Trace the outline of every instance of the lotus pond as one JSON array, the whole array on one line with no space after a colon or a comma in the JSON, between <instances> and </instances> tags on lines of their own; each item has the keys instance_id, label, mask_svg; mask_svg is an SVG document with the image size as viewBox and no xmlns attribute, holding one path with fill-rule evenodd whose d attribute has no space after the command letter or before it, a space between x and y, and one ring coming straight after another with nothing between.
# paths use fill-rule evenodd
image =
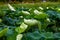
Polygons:
<instances>
[{"instance_id":1,"label":"lotus pond","mask_svg":"<svg viewBox=\"0 0 60 40\"><path fill-rule=\"evenodd\" d=\"M55 6L48 6L44 7L40 6L37 6L33 7L35 6L31 7L30 5L30 8L27 4L28 7L20 6L14 4L13 6L9 5L12 6L10 7L9 6L5 7L7 6L3 7L5 6L0 6L0 40L60 40L60 5L59 7ZM12 8L11 10L11 8L12 7Z\"/></svg>"}]
</instances>

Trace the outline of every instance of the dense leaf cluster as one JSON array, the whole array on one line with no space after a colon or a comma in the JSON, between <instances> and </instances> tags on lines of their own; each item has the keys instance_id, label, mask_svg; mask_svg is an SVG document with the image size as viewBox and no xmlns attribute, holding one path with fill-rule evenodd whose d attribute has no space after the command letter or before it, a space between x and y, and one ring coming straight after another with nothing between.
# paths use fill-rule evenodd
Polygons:
<instances>
[{"instance_id":1,"label":"dense leaf cluster","mask_svg":"<svg viewBox=\"0 0 60 40\"><path fill-rule=\"evenodd\" d=\"M18 39L20 40L20 38L23 38L21 40L59 40L60 38L60 8L59 7L53 8L55 7L43 7L45 8L41 7L36 7L38 8L16 8L16 11L12 11L8 9L6 10L7 9L0 10L0 36L2 39L3 40L16 40L17 37ZM21 36L23 35L23 37ZM20 34L20 35L19 35L19 34ZM21 34L22 34L22 35L21 35ZM18 35L18 36L17 36L17 35Z\"/></svg>"}]
</instances>

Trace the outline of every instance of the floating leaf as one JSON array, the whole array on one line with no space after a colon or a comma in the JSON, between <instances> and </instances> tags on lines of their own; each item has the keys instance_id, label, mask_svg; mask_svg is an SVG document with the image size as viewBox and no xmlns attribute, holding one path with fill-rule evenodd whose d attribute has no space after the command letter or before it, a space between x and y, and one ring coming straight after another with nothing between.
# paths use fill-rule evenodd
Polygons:
<instances>
[{"instance_id":1,"label":"floating leaf","mask_svg":"<svg viewBox=\"0 0 60 40\"><path fill-rule=\"evenodd\" d=\"M16 11L9 3L8 6L9 7L11 11Z\"/></svg>"},{"instance_id":2,"label":"floating leaf","mask_svg":"<svg viewBox=\"0 0 60 40\"><path fill-rule=\"evenodd\" d=\"M34 19L24 19L24 23L31 26L39 23L38 22L38 21Z\"/></svg>"},{"instance_id":3,"label":"floating leaf","mask_svg":"<svg viewBox=\"0 0 60 40\"><path fill-rule=\"evenodd\" d=\"M23 36L22 34L18 34L16 40L21 40Z\"/></svg>"},{"instance_id":4,"label":"floating leaf","mask_svg":"<svg viewBox=\"0 0 60 40\"><path fill-rule=\"evenodd\" d=\"M27 30L28 25L27 25L23 23L22 23L19 28L18 26L15 30L19 33L21 33L25 32L26 28Z\"/></svg>"},{"instance_id":5,"label":"floating leaf","mask_svg":"<svg viewBox=\"0 0 60 40\"><path fill-rule=\"evenodd\" d=\"M38 15L33 16L35 17L33 18L39 19L43 19L43 20L49 17L48 16L48 15L44 13L42 13Z\"/></svg>"},{"instance_id":6,"label":"floating leaf","mask_svg":"<svg viewBox=\"0 0 60 40\"><path fill-rule=\"evenodd\" d=\"M4 36L7 32L8 28L6 28L0 31L0 37Z\"/></svg>"}]
</instances>

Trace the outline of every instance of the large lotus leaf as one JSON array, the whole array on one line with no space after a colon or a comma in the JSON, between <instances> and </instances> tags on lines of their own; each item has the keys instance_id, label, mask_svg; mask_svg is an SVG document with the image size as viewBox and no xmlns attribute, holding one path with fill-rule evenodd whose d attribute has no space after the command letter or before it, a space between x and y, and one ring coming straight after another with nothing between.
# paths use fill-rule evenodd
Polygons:
<instances>
[{"instance_id":1,"label":"large lotus leaf","mask_svg":"<svg viewBox=\"0 0 60 40\"><path fill-rule=\"evenodd\" d=\"M0 37L4 36L7 32L8 28L6 28L0 31Z\"/></svg>"},{"instance_id":2,"label":"large lotus leaf","mask_svg":"<svg viewBox=\"0 0 60 40\"><path fill-rule=\"evenodd\" d=\"M58 7L57 6L56 11L60 12L60 7Z\"/></svg>"},{"instance_id":3,"label":"large lotus leaf","mask_svg":"<svg viewBox=\"0 0 60 40\"><path fill-rule=\"evenodd\" d=\"M35 14L37 15L41 13L38 10L34 10L34 14ZM41 12L42 13L42 12Z\"/></svg>"},{"instance_id":4,"label":"large lotus leaf","mask_svg":"<svg viewBox=\"0 0 60 40\"><path fill-rule=\"evenodd\" d=\"M2 19L0 19L0 23L2 23Z\"/></svg>"},{"instance_id":5,"label":"large lotus leaf","mask_svg":"<svg viewBox=\"0 0 60 40\"><path fill-rule=\"evenodd\" d=\"M49 19L47 21L47 19L41 22L41 28L42 30L46 29L49 24L51 23Z\"/></svg>"},{"instance_id":6,"label":"large lotus leaf","mask_svg":"<svg viewBox=\"0 0 60 40\"><path fill-rule=\"evenodd\" d=\"M15 7L12 7L9 3L8 5L9 9L12 11L17 11L13 8Z\"/></svg>"},{"instance_id":7,"label":"large lotus leaf","mask_svg":"<svg viewBox=\"0 0 60 40\"><path fill-rule=\"evenodd\" d=\"M21 40L23 36L23 34L18 34L16 38L16 40Z\"/></svg>"},{"instance_id":8,"label":"large lotus leaf","mask_svg":"<svg viewBox=\"0 0 60 40\"><path fill-rule=\"evenodd\" d=\"M8 29L6 36L9 36L14 34L13 27L12 29Z\"/></svg>"},{"instance_id":9,"label":"large lotus leaf","mask_svg":"<svg viewBox=\"0 0 60 40\"><path fill-rule=\"evenodd\" d=\"M60 21L60 14L59 13L56 15L57 19L59 19Z\"/></svg>"},{"instance_id":10,"label":"large lotus leaf","mask_svg":"<svg viewBox=\"0 0 60 40\"><path fill-rule=\"evenodd\" d=\"M44 32L42 33L41 33L43 38L48 39L54 39L53 34L52 32Z\"/></svg>"},{"instance_id":11,"label":"large lotus leaf","mask_svg":"<svg viewBox=\"0 0 60 40\"><path fill-rule=\"evenodd\" d=\"M16 40L17 33L15 31L13 35L9 35L7 36L7 40Z\"/></svg>"},{"instance_id":12,"label":"large lotus leaf","mask_svg":"<svg viewBox=\"0 0 60 40\"><path fill-rule=\"evenodd\" d=\"M34 32L25 34L23 38L21 39L24 40L39 40L41 38L41 34L37 31Z\"/></svg>"},{"instance_id":13,"label":"large lotus leaf","mask_svg":"<svg viewBox=\"0 0 60 40\"><path fill-rule=\"evenodd\" d=\"M14 25L15 23L15 22L12 18L6 17L3 18L5 24L8 25Z\"/></svg>"},{"instance_id":14,"label":"large lotus leaf","mask_svg":"<svg viewBox=\"0 0 60 40\"><path fill-rule=\"evenodd\" d=\"M38 22L38 27L39 31L42 31L42 27L41 22Z\"/></svg>"},{"instance_id":15,"label":"large lotus leaf","mask_svg":"<svg viewBox=\"0 0 60 40\"><path fill-rule=\"evenodd\" d=\"M60 33L54 33L54 38L60 39Z\"/></svg>"},{"instance_id":16,"label":"large lotus leaf","mask_svg":"<svg viewBox=\"0 0 60 40\"><path fill-rule=\"evenodd\" d=\"M25 15L29 15L31 14L27 11L22 11L22 14Z\"/></svg>"},{"instance_id":17,"label":"large lotus leaf","mask_svg":"<svg viewBox=\"0 0 60 40\"><path fill-rule=\"evenodd\" d=\"M56 19L56 16L57 12L52 10L48 10L46 13L48 14L51 19Z\"/></svg>"},{"instance_id":18,"label":"large lotus leaf","mask_svg":"<svg viewBox=\"0 0 60 40\"><path fill-rule=\"evenodd\" d=\"M15 28L16 32L21 33L25 32L25 31L28 27L29 26L23 23L19 26L21 27L17 27L16 30Z\"/></svg>"},{"instance_id":19,"label":"large lotus leaf","mask_svg":"<svg viewBox=\"0 0 60 40\"><path fill-rule=\"evenodd\" d=\"M43 32L39 33L38 31L34 31L36 32L28 33L24 34L24 38L23 36L22 40L51 40L60 39L60 33L56 33L50 32Z\"/></svg>"},{"instance_id":20,"label":"large lotus leaf","mask_svg":"<svg viewBox=\"0 0 60 40\"><path fill-rule=\"evenodd\" d=\"M6 14L7 13L3 13L5 12L0 10L0 17L4 17Z\"/></svg>"},{"instance_id":21,"label":"large lotus leaf","mask_svg":"<svg viewBox=\"0 0 60 40\"><path fill-rule=\"evenodd\" d=\"M48 18L48 15L44 13L42 13L38 15L33 16L35 17L33 18L40 19L44 19Z\"/></svg>"},{"instance_id":22,"label":"large lotus leaf","mask_svg":"<svg viewBox=\"0 0 60 40\"><path fill-rule=\"evenodd\" d=\"M30 9L26 8L23 8L23 7L18 10L23 11L21 10L25 11L28 11Z\"/></svg>"},{"instance_id":23,"label":"large lotus leaf","mask_svg":"<svg viewBox=\"0 0 60 40\"><path fill-rule=\"evenodd\" d=\"M39 23L38 22L38 21L34 19L24 19L24 23L30 26L32 26Z\"/></svg>"}]
</instances>

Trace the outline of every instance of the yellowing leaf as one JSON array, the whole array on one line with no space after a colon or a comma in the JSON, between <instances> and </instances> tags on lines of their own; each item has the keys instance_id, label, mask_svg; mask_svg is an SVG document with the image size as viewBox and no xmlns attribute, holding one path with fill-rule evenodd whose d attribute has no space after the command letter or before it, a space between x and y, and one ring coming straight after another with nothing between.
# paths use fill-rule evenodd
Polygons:
<instances>
[{"instance_id":1,"label":"yellowing leaf","mask_svg":"<svg viewBox=\"0 0 60 40\"><path fill-rule=\"evenodd\" d=\"M24 32L27 28L29 26L23 23L19 26L21 27L17 27L16 30L18 33L21 33Z\"/></svg>"},{"instance_id":2,"label":"yellowing leaf","mask_svg":"<svg viewBox=\"0 0 60 40\"><path fill-rule=\"evenodd\" d=\"M6 28L1 31L0 32L0 37L4 36L7 32L8 28Z\"/></svg>"},{"instance_id":3,"label":"yellowing leaf","mask_svg":"<svg viewBox=\"0 0 60 40\"><path fill-rule=\"evenodd\" d=\"M37 24L39 22L37 20L33 19L24 19L24 23L26 23L26 24L31 26Z\"/></svg>"},{"instance_id":4,"label":"yellowing leaf","mask_svg":"<svg viewBox=\"0 0 60 40\"><path fill-rule=\"evenodd\" d=\"M21 40L23 36L22 34L18 34L16 40Z\"/></svg>"}]
</instances>

